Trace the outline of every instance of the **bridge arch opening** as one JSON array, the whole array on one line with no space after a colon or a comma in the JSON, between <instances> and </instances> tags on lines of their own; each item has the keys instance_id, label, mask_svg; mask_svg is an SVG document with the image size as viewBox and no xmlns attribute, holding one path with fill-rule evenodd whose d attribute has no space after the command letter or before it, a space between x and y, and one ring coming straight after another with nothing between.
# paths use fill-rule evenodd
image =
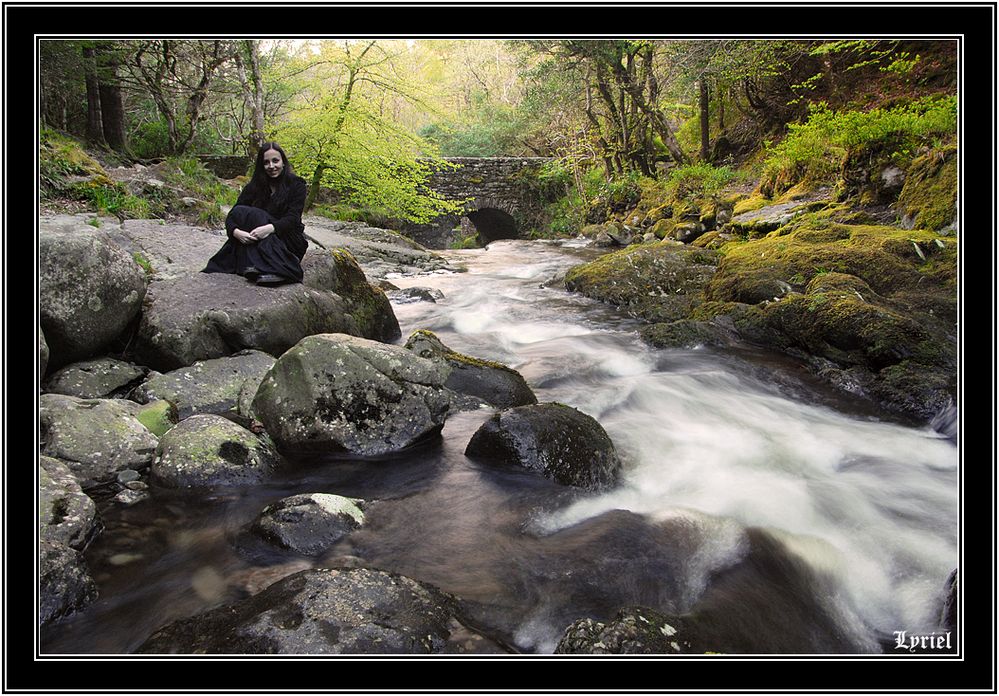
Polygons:
<instances>
[{"instance_id":1,"label":"bridge arch opening","mask_svg":"<svg viewBox=\"0 0 999 696\"><path fill-rule=\"evenodd\" d=\"M466 215L476 228L480 240L484 244L501 239L516 239L520 237L516 222L511 214L499 209L487 207L468 212Z\"/></svg>"}]
</instances>

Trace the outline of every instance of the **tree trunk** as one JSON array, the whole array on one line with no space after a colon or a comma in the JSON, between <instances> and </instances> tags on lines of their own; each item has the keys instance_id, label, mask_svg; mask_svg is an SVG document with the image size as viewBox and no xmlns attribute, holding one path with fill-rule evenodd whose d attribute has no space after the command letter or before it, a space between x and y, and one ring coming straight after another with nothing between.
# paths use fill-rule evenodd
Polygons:
<instances>
[{"instance_id":1,"label":"tree trunk","mask_svg":"<svg viewBox=\"0 0 999 696\"><path fill-rule=\"evenodd\" d=\"M235 61L238 75L242 90L244 105L250 120L250 131L246 136L246 148L248 155L254 156L264 140L264 89L259 57L259 40L244 40L235 55Z\"/></svg>"},{"instance_id":2,"label":"tree trunk","mask_svg":"<svg viewBox=\"0 0 999 696\"><path fill-rule=\"evenodd\" d=\"M104 138L102 125L100 95L99 90L99 83L96 70L95 55L95 49L91 47L84 47L83 51L87 102L87 115L85 137L89 142L97 144L104 144Z\"/></svg>"},{"instance_id":3,"label":"tree trunk","mask_svg":"<svg viewBox=\"0 0 999 696\"><path fill-rule=\"evenodd\" d=\"M701 158L704 162L708 161L710 152L709 147L710 143L709 136L709 103L708 88L706 79L702 77L699 82L700 100L700 120L701 142Z\"/></svg>"},{"instance_id":4,"label":"tree trunk","mask_svg":"<svg viewBox=\"0 0 999 696\"><path fill-rule=\"evenodd\" d=\"M313 207L320 188L320 183L323 172L330 167L319 162L314 170L308 190L307 196L304 207L304 212L308 212Z\"/></svg>"},{"instance_id":5,"label":"tree trunk","mask_svg":"<svg viewBox=\"0 0 999 696\"><path fill-rule=\"evenodd\" d=\"M716 92L717 96L716 101L718 106L719 120L719 130L724 132L725 126L725 121L724 98L725 94L720 83L716 83Z\"/></svg>"},{"instance_id":6,"label":"tree trunk","mask_svg":"<svg viewBox=\"0 0 999 696\"><path fill-rule=\"evenodd\" d=\"M115 151L122 154L127 154L128 149L127 134L125 126L125 115L121 89L120 85L101 81L99 87L102 110L102 124L104 137L108 145Z\"/></svg>"}]
</instances>

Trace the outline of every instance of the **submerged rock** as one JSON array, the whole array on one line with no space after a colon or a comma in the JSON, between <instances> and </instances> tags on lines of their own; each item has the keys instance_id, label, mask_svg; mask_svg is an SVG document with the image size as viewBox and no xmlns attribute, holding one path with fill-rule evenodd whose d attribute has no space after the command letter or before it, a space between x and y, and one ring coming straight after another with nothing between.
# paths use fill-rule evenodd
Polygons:
<instances>
[{"instance_id":1,"label":"submerged rock","mask_svg":"<svg viewBox=\"0 0 999 696\"><path fill-rule=\"evenodd\" d=\"M444 388L447 370L443 364L421 358L403 348L340 334L325 334L305 338L279 358L262 382L253 402L253 408L269 434L282 449L302 452L343 451L366 456L376 456L401 450L440 432L449 406L449 399Z\"/></svg>"},{"instance_id":2,"label":"submerged rock","mask_svg":"<svg viewBox=\"0 0 999 696\"><path fill-rule=\"evenodd\" d=\"M86 399L54 394L44 394L40 398L41 453L64 461L85 489L113 479L119 470L126 469L144 469L152 462L158 439L135 416L133 403L119 400Z\"/></svg>"},{"instance_id":3,"label":"submerged rock","mask_svg":"<svg viewBox=\"0 0 999 696\"><path fill-rule=\"evenodd\" d=\"M448 347L431 331L420 330L413 333L407 341L405 347L421 357L444 362L451 369L444 386L460 394L475 397L493 406L502 407L520 406L537 403L537 398L524 379L518 372L500 363L474 358L454 351Z\"/></svg>"},{"instance_id":4,"label":"submerged rock","mask_svg":"<svg viewBox=\"0 0 999 696\"><path fill-rule=\"evenodd\" d=\"M591 417L571 407L556 403L544 403L513 408L498 413L484 423L472 437L465 451L466 456L476 460L520 466L537 472L561 484L592 488L607 486L615 481L621 465L611 440L599 423Z\"/></svg>"},{"instance_id":5,"label":"submerged rock","mask_svg":"<svg viewBox=\"0 0 999 696\"><path fill-rule=\"evenodd\" d=\"M173 487L201 487L246 485L260 482L278 466L280 459L271 446L249 431L223 417L214 415L195 415L183 421L171 429L161 438L151 470L156 479L165 485Z\"/></svg>"},{"instance_id":6,"label":"submerged rock","mask_svg":"<svg viewBox=\"0 0 999 696\"><path fill-rule=\"evenodd\" d=\"M266 507L251 526L251 531L268 542L304 555L314 556L326 551L342 538L363 524L364 515L355 500L327 493L313 493L288 497Z\"/></svg>"},{"instance_id":7,"label":"submerged rock","mask_svg":"<svg viewBox=\"0 0 999 696\"><path fill-rule=\"evenodd\" d=\"M143 654L235 653L252 654L428 654L448 652L452 626L457 612L457 600L435 587L397 574L363 568L334 568L303 571L280 580L247 600L171 624L153 634L136 652Z\"/></svg>"}]
</instances>

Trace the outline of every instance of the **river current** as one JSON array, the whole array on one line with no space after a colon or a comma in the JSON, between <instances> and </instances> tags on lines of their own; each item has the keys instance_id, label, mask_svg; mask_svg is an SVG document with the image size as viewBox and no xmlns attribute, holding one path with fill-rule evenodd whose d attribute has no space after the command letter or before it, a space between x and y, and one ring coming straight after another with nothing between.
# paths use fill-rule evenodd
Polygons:
<instances>
[{"instance_id":1,"label":"river current","mask_svg":"<svg viewBox=\"0 0 999 696\"><path fill-rule=\"evenodd\" d=\"M879 417L870 406L827 388L789 359L750 349L655 350L638 339L639 324L616 309L567 292L553 280L593 251L538 242L501 241L484 250L442 252L468 272L389 278L398 287L434 287L445 294L440 301L393 304L405 337L417 329L430 329L455 351L508 364L523 375L541 402L562 401L596 418L613 440L625 465L618 485L598 493L567 489L531 473L476 464L462 454L470 437L493 410L483 409L450 415L439 442L385 461L337 460L297 462L263 486L198 496L153 487L151 499L128 508L99 503L107 528L85 553L101 599L43 634L42 653L120 654L134 651L158 626L241 598L288 572L345 562L390 570L437 585L464 600L479 629L513 652L551 653L567 624L581 617L609 620L623 606L647 606L669 614L695 613L719 636L732 637L727 651L878 653L896 631L927 632L937 629L945 582L958 559L958 451L953 441L929 428L912 428ZM265 506L285 496L314 491L368 499L365 525L324 556L314 559L246 551L240 532Z\"/></svg>"}]
</instances>

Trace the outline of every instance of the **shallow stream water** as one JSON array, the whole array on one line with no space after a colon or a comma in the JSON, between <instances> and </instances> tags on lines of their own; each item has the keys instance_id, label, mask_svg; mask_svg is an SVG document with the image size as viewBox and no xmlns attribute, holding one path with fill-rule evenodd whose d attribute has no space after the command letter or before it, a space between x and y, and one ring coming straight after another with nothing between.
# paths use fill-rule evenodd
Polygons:
<instances>
[{"instance_id":1,"label":"shallow stream water","mask_svg":"<svg viewBox=\"0 0 999 696\"><path fill-rule=\"evenodd\" d=\"M958 556L958 450L952 441L928 428L905 427L879 417L870 406L825 387L791 360L750 349L658 350L639 341L638 324L616 309L567 292L553 280L592 251L535 242L502 241L484 250L444 252L469 272L393 278L395 285L437 287L445 299L394 305L404 335L430 328L453 350L507 364L523 374L540 400L567 403L596 418L610 434L625 464L620 484L599 494L567 489L529 472L478 465L462 454L469 438L493 411L487 409L450 415L440 441L384 461L337 460L295 462L264 486L199 496L152 487L153 498L128 508L99 504L107 528L85 553L101 599L43 634L42 653L126 653L135 650L158 626L242 598L289 572L342 562L378 567L430 582L463 599L478 628L514 652L549 653L568 624L584 615L606 621L623 607L639 604L672 614L696 613L728 651L877 653L895 630L915 632L936 630L945 581ZM327 492L370 500L364 526L319 559L245 550L240 531L268 504L292 494Z\"/></svg>"}]
</instances>

